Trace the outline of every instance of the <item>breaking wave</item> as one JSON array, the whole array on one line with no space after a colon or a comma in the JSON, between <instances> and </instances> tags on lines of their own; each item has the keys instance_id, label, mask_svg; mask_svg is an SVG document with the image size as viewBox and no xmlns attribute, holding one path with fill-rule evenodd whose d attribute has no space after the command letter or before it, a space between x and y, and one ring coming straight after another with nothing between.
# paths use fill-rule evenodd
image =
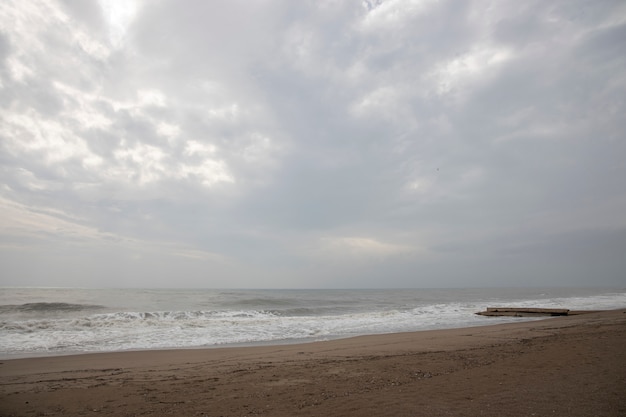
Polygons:
<instances>
[{"instance_id":1,"label":"breaking wave","mask_svg":"<svg viewBox=\"0 0 626 417\"><path fill-rule=\"evenodd\" d=\"M516 292L502 294L480 290L470 293L466 290L349 292L317 292L313 291L260 293L261 297L249 297L251 291L224 293L215 292L189 293L126 291L124 295L94 291L81 294L80 300L96 300L96 303L40 302L0 305L0 357L7 357L85 352L214 346L245 343L276 343L321 340L357 335L469 326L520 320L516 318L484 318L473 313L491 306L512 303L521 307L560 307L574 309L593 309L626 307L626 291L560 296L562 292L531 294ZM136 311L111 306L123 303L140 307Z\"/></svg>"}]
</instances>

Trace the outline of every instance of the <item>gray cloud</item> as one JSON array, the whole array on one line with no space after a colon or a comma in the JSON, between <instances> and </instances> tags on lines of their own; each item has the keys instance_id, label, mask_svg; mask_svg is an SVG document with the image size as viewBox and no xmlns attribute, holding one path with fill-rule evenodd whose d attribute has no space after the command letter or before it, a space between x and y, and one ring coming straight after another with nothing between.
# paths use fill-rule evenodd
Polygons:
<instances>
[{"instance_id":1,"label":"gray cloud","mask_svg":"<svg viewBox=\"0 0 626 417\"><path fill-rule=\"evenodd\" d=\"M0 284L11 285L316 287L587 285L622 285L626 204L624 121L626 8L620 1L508 3L392 0L364 2L158 2L104 0L99 2L59 1L0 5L0 18L7 23L0 36L0 141L2 222L0 255L9 272Z\"/></svg>"}]
</instances>

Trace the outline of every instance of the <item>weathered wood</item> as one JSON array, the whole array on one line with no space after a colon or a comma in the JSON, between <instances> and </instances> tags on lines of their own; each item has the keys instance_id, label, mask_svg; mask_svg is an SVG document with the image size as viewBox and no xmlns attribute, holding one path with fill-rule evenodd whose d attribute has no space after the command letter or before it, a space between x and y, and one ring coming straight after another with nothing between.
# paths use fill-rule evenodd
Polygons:
<instances>
[{"instance_id":1,"label":"weathered wood","mask_svg":"<svg viewBox=\"0 0 626 417\"><path fill-rule=\"evenodd\" d=\"M478 315L489 316L501 316L524 317L553 316L568 316L593 313L604 311L605 310L574 310L564 309L542 308L503 307L490 307L485 311L474 313Z\"/></svg>"},{"instance_id":2,"label":"weathered wood","mask_svg":"<svg viewBox=\"0 0 626 417\"><path fill-rule=\"evenodd\" d=\"M552 314L539 313L521 312L508 311L498 312L500 311L492 312L484 311L482 312L477 312L476 315L489 316L497 317L499 316L522 317L531 317L548 316L552 316ZM558 314L558 316L565 316L562 314Z\"/></svg>"},{"instance_id":3,"label":"weathered wood","mask_svg":"<svg viewBox=\"0 0 626 417\"><path fill-rule=\"evenodd\" d=\"M522 317L545 316L564 316L568 315L570 310L568 309L540 308L505 307L489 307L486 311L477 313L475 314L486 316L505 316Z\"/></svg>"},{"instance_id":4,"label":"weathered wood","mask_svg":"<svg viewBox=\"0 0 626 417\"><path fill-rule=\"evenodd\" d=\"M488 312L513 312L528 313L551 314L555 314L566 315L569 311L569 309L540 308L529 308L507 307L492 307L487 309Z\"/></svg>"}]
</instances>

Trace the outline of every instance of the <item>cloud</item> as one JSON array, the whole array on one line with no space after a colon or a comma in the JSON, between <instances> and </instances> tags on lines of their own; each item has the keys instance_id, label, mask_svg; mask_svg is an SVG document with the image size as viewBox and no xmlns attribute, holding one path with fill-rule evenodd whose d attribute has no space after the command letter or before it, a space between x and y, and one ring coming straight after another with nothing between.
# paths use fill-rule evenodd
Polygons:
<instances>
[{"instance_id":1,"label":"cloud","mask_svg":"<svg viewBox=\"0 0 626 417\"><path fill-rule=\"evenodd\" d=\"M70 252L51 251L34 242L72 242L80 235L90 242L75 260L84 268L106 265L115 258L134 272L137 285L168 285L174 267L154 268L168 260L189 273L189 286L235 282L243 286L314 286L319 283L310 267L323 272L330 286L433 286L445 282L460 286L500 284L506 266L498 257L504 248L515 248L517 266L539 262L533 270L555 286L584 281L575 269L539 261L539 249L555 245L560 262L578 264L580 243L587 236L603 253L610 244L620 247L626 207L624 182L626 61L623 57L626 6L620 1L583 2L575 1L504 3L394 0L355 2L218 1L160 2L103 0L96 2L61 1L3 2L0 17L6 24L0 34L0 143L1 209L27 232L17 239L18 229L3 228L9 242L22 242L4 253L16 270L25 266L20 250L40 256L42 265L61 265ZM211 264L231 280L204 281L202 267ZM38 277L40 270L29 267L32 282L63 282L62 273ZM605 257L608 284L621 261L613 255Z\"/></svg>"},{"instance_id":2,"label":"cloud","mask_svg":"<svg viewBox=\"0 0 626 417\"><path fill-rule=\"evenodd\" d=\"M351 262L358 261L367 263L384 261L394 257L416 255L418 250L412 247L384 242L376 239L365 237L324 237L319 239L319 247L313 252L318 256L326 260L345 262Z\"/></svg>"},{"instance_id":3,"label":"cloud","mask_svg":"<svg viewBox=\"0 0 626 417\"><path fill-rule=\"evenodd\" d=\"M0 210L3 215L0 224L2 261L11 271L14 279L22 285L40 283L42 271L63 275L63 282L73 285L84 285L86 281L92 284L125 286L149 282L156 286L161 286L168 281L177 267L181 275L178 281L180 285L193 285L201 281L210 286L224 285L228 282L237 282L239 274L232 274L238 268L225 256L191 247L181 243L153 240L141 240L136 238L98 230L86 225L87 219L74 217L68 213L47 208L28 207L0 198ZM153 275L137 281L138 276L146 276L145 262L164 269L149 267ZM206 270L218 271L221 276L207 275Z\"/></svg>"}]
</instances>

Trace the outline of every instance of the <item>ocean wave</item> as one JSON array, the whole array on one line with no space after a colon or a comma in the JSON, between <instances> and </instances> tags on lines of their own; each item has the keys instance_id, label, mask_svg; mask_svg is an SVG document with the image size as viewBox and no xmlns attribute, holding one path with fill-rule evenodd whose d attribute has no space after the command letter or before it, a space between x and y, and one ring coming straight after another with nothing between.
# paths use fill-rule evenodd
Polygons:
<instances>
[{"instance_id":1,"label":"ocean wave","mask_svg":"<svg viewBox=\"0 0 626 417\"><path fill-rule=\"evenodd\" d=\"M0 305L0 314L5 313L26 313L31 312L35 313L56 312L76 312L80 311L104 309L105 307L100 305L86 304L79 304L60 302L37 302L33 303L28 303L16 305Z\"/></svg>"},{"instance_id":2,"label":"ocean wave","mask_svg":"<svg viewBox=\"0 0 626 417\"><path fill-rule=\"evenodd\" d=\"M422 330L437 328L461 327L520 320L516 318L484 318L473 313L501 304L525 307L561 307L575 309L617 308L626 305L626 292L605 292L588 296L577 294L562 294L557 291L541 294L505 295L468 297L466 292L460 292L454 297L447 293L439 297L431 297L425 302L422 292L414 291L414 298L394 292L390 298L389 292L345 294L331 293L332 298L325 299L316 291L307 299L306 292L296 293L290 301L270 302L271 297L233 297L214 302L215 297L201 299L194 304L185 299L165 306L160 301L151 305L128 299L126 305L134 305L137 310L110 307L124 300L90 297L109 306L105 307L96 304L62 303L30 303L18 305L4 305L0 308L13 314L0 315L0 356L37 353L78 352L209 346L244 343L260 343L301 340L321 340L365 334ZM163 310L151 310L151 306L164 306ZM339 295L346 298L341 304Z\"/></svg>"}]
</instances>

